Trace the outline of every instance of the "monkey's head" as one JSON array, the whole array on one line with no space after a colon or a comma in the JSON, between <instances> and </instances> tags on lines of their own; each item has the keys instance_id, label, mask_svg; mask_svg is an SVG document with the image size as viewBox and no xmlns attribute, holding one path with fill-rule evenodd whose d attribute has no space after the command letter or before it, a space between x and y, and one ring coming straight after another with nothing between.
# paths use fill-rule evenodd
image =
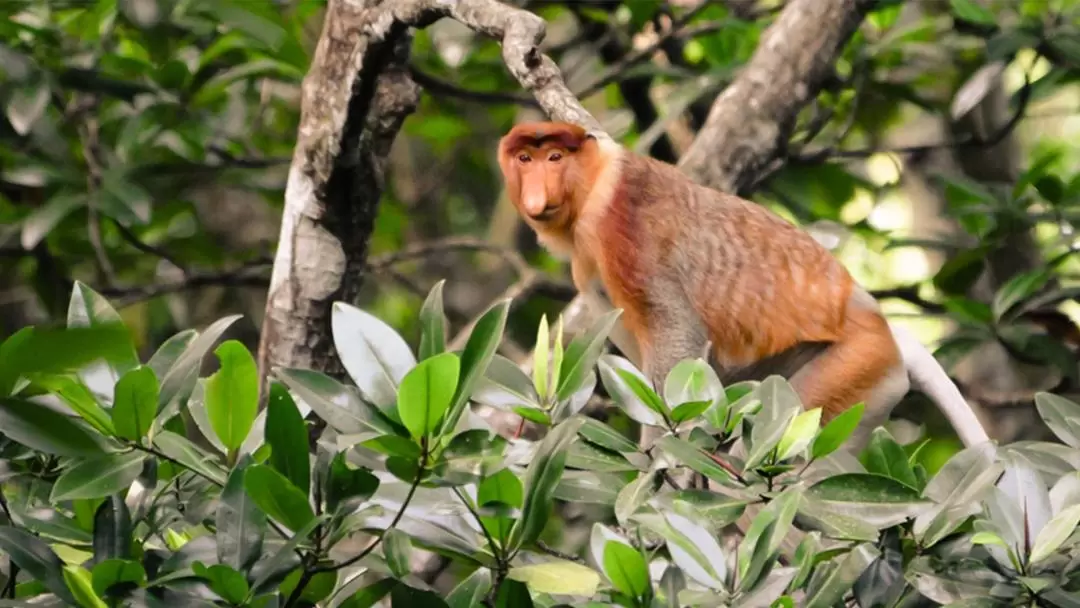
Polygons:
<instances>
[{"instance_id":1,"label":"monkey's head","mask_svg":"<svg viewBox=\"0 0 1080 608\"><path fill-rule=\"evenodd\" d=\"M596 138L579 126L567 123L551 122L518 123L500 141L498 158L511 200L520 213L536 228L549 230L569 227L578 211L576 206L582 203L580 193L588 190L581 187L596 154Z\"/></svg>"}]
</instances>

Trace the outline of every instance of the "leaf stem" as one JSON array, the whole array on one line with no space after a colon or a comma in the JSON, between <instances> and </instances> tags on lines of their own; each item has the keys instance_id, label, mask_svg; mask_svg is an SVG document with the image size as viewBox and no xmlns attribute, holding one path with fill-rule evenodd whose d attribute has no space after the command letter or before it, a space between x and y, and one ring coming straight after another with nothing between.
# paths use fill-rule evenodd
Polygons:
<instances>
[{"instance_id":1,"label":"leaf stem","mask_svg":"<svg viewBox=\"0 0 1080 608\"><path fill-rule=\"evenodd\" d=\"M502 553L503 549L493 538L482 521L478 512L474 510L469 502L461 492L459 488L455 487L452 489L466 508L475 519L485 537L486 538L497 561L501 561L505 557Z\"/></svg>"},{"instance_id":2,"label":"leaf stem","mask_svg":"<svg viewBox=\"0 0 1080 608\"><path fill-rule=\"evenodd\" d=\"M336 571L354 564L368 555L378 547L388 531L395 528L402 518L426 472L425 467L421 466L418 470L416 476L407 493L398 512L394 518L378 537L367 547L353 557L343 562L326 566L316 566L306 565L302 574L295 587L284 605L287 608L293 605L299 598L307 584L318 574ZM420 461L427 463L426 449Z\"/></svg>"}]
</instances>

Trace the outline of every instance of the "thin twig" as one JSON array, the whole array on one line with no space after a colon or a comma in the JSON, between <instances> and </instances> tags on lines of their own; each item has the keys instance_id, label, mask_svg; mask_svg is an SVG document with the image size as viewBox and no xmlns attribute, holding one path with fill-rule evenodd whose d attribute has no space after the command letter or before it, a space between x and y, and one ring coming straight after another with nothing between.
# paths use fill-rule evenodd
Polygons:
<instances>
[{"instance_id":1,"label":"thin twig","mask_svg":"<svg viewBox=\"0 0 1080 608\"><path fill-rule=\"evenodd\" d=\"M185 276L188 272L185 264L165 250L157 246L149 244L142 240L132 231L121 223L114 219L112 223L117 229L124 240L129 244L140 251L160 258L168 262L180 270Z\"/></svg>"}]
</instances>

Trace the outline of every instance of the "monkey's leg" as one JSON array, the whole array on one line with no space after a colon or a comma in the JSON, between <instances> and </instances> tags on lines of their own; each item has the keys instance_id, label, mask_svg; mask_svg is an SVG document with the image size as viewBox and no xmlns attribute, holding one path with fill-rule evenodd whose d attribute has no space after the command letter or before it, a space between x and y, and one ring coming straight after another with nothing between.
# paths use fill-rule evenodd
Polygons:
<instances>
[{"instance_id":1,"label":"monkey's leg","mask_svg":"<svg viewBox=\"0 0 1080 608\"><path fill-rule=\"evenodd\" d=\"M859 451L866 445L874 428L884 423L895 405L908 391L910 384L904 362L887 323L877 310L857 301L852 301L849 305L844 330L839 339L810 361L791 377L790 382L807 409L818 407L823 409L822 421L827 421L861 401L866 405L858 428L844 448L853 453Z\"/></svg>"}]
</instances>

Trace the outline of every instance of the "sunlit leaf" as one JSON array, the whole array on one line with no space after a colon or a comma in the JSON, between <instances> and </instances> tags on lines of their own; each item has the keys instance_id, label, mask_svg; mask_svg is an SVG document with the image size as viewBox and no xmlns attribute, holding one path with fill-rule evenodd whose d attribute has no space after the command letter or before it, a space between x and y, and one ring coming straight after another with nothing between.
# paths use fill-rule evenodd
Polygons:
<instances>
[{"instance_id":1,"label":"sunlit leaf","mask_svg":"<svg viewBox=\"0 0 1080 608\"><path fill-rule=\"evenodd\" d=\"M309 491L310 481L310 470L307 427L291 396L282 384L272 381L267 406L267 413L264 433L267 443L271 448L269 464L291 481L294 486L304 492Z\"/></svg>"},{"instance_id":2,"label":"sunlit leaf","mask_svg":"<svg viewBox=\"0 0 1080 608\"><path fill-rule=\"evenodd\" d=\"M421 362L408 372L401 381L397 397L397 409L402 422L414 438L418 440L429 436L437 429L449 407L459 381L460 361L456 353L442 353Z\"/></svg>"},{"instance_id":3,"label":"sunlit leaf","mask_svg":"<svg viewBox=\"0 0 1080 608\"><path fill-rule=\"evenodd\" d=\"M101 498L129 488L141 471L147 455L141 452L122 452L79 461L60 476L53 485L50 499L53 503L81 498Z\"/></svg>"},{"instance_id":4,"label":"sunlit leaf","mask_svg":"<svg viewBox=\"0 0 1080 608\"><path fill-rule=\"evenodd\" d=\"M254 359L243 344L235 340L230 340L221 344L214 352L221 362L220 369L207 379L204 398L210 421L216 434L223 444L231 451L238 449L247 437L258 411L259 377Z\"/></svg>"},{"instance_id":5,"label":"sunlit leaf","mask_svg":"<svg viewBox=\"0 0 1080 608\"><path fill-rule=\"evenodd\" d=\"M553 559L545 562L515 567L511 567L507 575L509 579L525 583L532 592L591 597L595 594L600 581L599 575L589 567L568 560Z\"/></svg>"},{"instance_id":6,"label":"sunlit leaf","mask_svg":"<svg viewBox=\"0 0 1080 608\"><path fill-rule=\"evenodd\" d=\"M290 483L288 479L267 465L254 464L248 467L244 474L244 489L262 511L291 530L296 531L304 528L315 516L307 497L303 492Z\"/></svg>"},{"instance_id":7,"label":"sunlit leaf","mask_svg":"<svg viewBox=\"0 0 1080 608\"><path fill-rule=\"evenodd\" d=\"M125 373L115 385L115 399L112 412L112 419L116 434L123 438L135 441L142 439L151 428L158 405L159 383L152 369L141 365Z\"/></svg>"}]
</instances>

